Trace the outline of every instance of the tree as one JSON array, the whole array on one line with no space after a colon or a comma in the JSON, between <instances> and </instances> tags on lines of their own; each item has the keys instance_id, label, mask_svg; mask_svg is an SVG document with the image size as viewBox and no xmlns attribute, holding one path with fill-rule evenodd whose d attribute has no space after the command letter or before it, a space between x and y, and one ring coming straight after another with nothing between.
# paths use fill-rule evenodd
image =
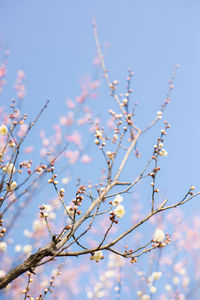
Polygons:
<instances>
[{"instance_id":1,"label":"tree","mask_svg":"<svg viewBox=\"0 0 200 300\"><path fill-rule=\"evenodd\" d=\"M172 74L166 98L153 121L143 129L138 126L135 120L137 104L132 101L132 91L131 86L133 74L129 68L128 72L126 92L122 94L118 93L118 80L111 81L106 67L94 20L93 25L97 51L96 64L101 68L115 107L109 110L110 119L107 125L100 122L85 104L88 98L96 97L95 93L99 86L100 80L91 81L87 78L83 78L81 95L74 101L69 100L67 104L71 111L60 119L60 124L64 127L55 126L55 135L48 139L43 131L39 134L44 145L40 152L44 162L36 164L31 159L26 162L23 158L23 150L31 154L32 148L23 148L26 140L37 123L47 113L49 101L47 101L33 121L28 121L28 115L21 112L19 104L25 95L25 87L23 81L25 76L23 71L19 71L15 87L18 97L17 101L12 99L9 114L1 112L1 154L0 158L1 166L1 236L0 249L2 253L2 266L0 284L0 288L5 290L5 295L14 295L20 299L42 299L53 289L57 276L66 278L64 257L70 261L82 256L87 260L87 264L99 263L112 252L111 260L120 260L116 265L120 269L122 262L119 257L134 264L145 254L161 252L170 242L170 235L162 230L162 226L158 225L153 233L146 232L144 240L133 242L130 238L139 229L157 216L182 205L199 195L199 192L194 193L194 186L190 186L181 199L169 205L167 198L158 198L159 192L157 181L159 176L161 160L168 155L164 147L164 143L170 124L164 121L148 161L141 159L138 144L143 135L147 133L162 120L163 113L170 102L176 72L178 64ZM104 161L101 177L98 183L93 183L98 173L95 169L95 159L91 162L94 172L89 183L83 178L76 174L77 181L72 193L67 194L60 181L62 170L78 162L88 163L92 160L86 152L87 148L82 146L80 132L85 136L89 133L93 138L98 157L102 156ZM33 217L33 228L31 232L26 230L25 234L31 241L22 248L19 243L14 249L21 254L16 259L7 237L15 235L14 225L18 222L22 222L22 211L30 208L30 203L40 189L44 189L45 185L56 195L47 199L45 192L40 199L39 214L37 218ZM131 220L131 209L132 205L129 200L123 201L123 197L130 197L138 184L143 181L150 185L151 203L148 202L144 210L136 216L135 220ZM57 266L47 284L43 290L34 290L38 283L49 271L43 267L49 267ZM133 165L133 153L136 160L142 160L136 178L126 175L127 164ZM156 286L150 284L150 294L140 289L137 293L142 300L150 299L150 295L156 292ZM92 291L88 292L88 297L92 298L105 296L101 286ZM154 272L151 278L147 278L151 283L160 278L161 274ZM1 87L5 73L6 59L1 68ZM117 295L120 299L120 278L118 278ZM62 178L62 184L67 183L70 178ZM75 129L76 125L79 129L71 133L68 129ZM84 264L80 267L80 271L84 272ZM137 201L133 205L137 210ZM25 224L19 227L21 231ZM22 292L25 296L18 296ZM93 236L95 231L95 242Z\"/></svg>"}]
</instances>

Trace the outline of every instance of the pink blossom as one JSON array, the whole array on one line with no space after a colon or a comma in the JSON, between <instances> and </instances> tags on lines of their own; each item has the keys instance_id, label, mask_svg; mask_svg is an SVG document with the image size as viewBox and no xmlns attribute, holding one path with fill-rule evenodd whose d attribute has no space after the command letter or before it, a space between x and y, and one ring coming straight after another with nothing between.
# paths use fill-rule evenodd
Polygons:
<instances>
[{"instance_id":1,"label":"pink blossom","mask_svg":"<svg viewBox=\"0 0 200 300\"><path fill-rule=\"evenodd\" d=\"M83 155L81 159L82 163L90 163L92 160L92 158L85 154L86 155Z\"/></svg>"},{"instance_id":2,"label":"pink blossom","mask_svg":"<svg viewBox=\"0 0 200 300\"><path fill-rule=\"evenodd\" d=\"M115 124L113 120L114 119L110 119L107 121L107 125L110 129L114 129L115 128Z\"/></svg>"},{"instance_id":3,"label":"pink blossom","mask_svg":"<svg viewBox=\"0 0 200 300\"><path fill-rule=\"evenodd\" d=\"M21 125L20 126L20 130L18 131L18 135L19 137L23 137L28 128L27 124L23 124Z\"/></svg>"},{"instance_id":4,"label":"pink blossom","mask_svg":"<svg viewBox=\"0 0 200 300\"><path fill-rule=\"evenodd\" d=\"M82 135L78 133L80 132L76 131L73 133L74 134L68 136L67 138L69 142L74 142L75 144L80 146L81 144Z\"/></svg>"},{"instance_id":5,"label":"pink blossom","mask_svg":"<svg viewBox=\"0 0 200 300\"><path fill-rule=\"evenodd\" d=\"M90 112L91 112L91 108L89 106L85 105L83 108L83 111L87 113Z\"/></svg>"},{"instance_id":6,"label":"pink blossom","mask_svg":"<svg viewBox=\"0 0 200 300\"><path fill-rule=\"evenodd\" d=\"M73 124L74 120L74 114L71 110L67 115L66 117L64 116L60 118L60 124L64 126L71 126Z\"/></svg>"},{"instance_id":7,"label":"pink blossom","mask_svg":"<svg viewBox=\"0 0 200 300\"><path fill-rule=\"evenodd\" d=\"M79 125L83 125L88 122L89 118L90 120L92 116L90 113L87 113L84 117L77 120L77 124Z\"/></svg>"},{"instance_id":8,"label":"pink blossom","mask_svg":"<svg viewBox=\"0 0 200 300\"><path fill-rule=\"evenodd\" d=\"M94 90L98 88L100 84L99 80L96 80L90 83L90 89Z\"/></svg>"},{"instance_id":9,"label":"pink blossom","mask_svg":"<svg viewBox=\"0 0 200 300\"><path fill-rule=\"evenodd\" d=\"M100 60L98 56L95 56L94 61L93 59L93 63L95 66L99 66L100 64Z\"/></svg>"},{"instance_id":10,"label":"pink blossom","mask_svg":"<svg viewBox=\"0 0 200 300\"><path fill-rule=\"evenodd\" d=\"M65 156L69 159L69 163L72 164L73 164L78 160L79 156L79 151L75 150L75 151L68 150L65 152Z\"/></svg>"},{"instance_id":11,"label":"pink blossom","mask_svg":"<svg viewBox=\"0 0 200 300\"><path fill-rule=\"evenodd\" d=\"M97 98L98 96L98 94L94 92L90 93L90 98L93 99Z\"/></svg>"},{"instance_id":12,"label":"pink blossom","mask_svg":"<svg viewBox=\"0 0 200 300\"><path fill-rule=\"evenodd\" d=\"M71 109L75 108L76 104L70 99L67 99L66 101L66 105Z\"/></svg>"},{"instance_id":13,"label":"pink blossom","mask_svg":"<svg viewBox=\"0 0 200 300\"><path fill-rule=\"evenodd\" d=\"M5 76L6 72L6 68L4 64L3 63L0 67L0 77L1 77Z\"/></svg>"},{"instance_id":14,"label":"pink blossom","mask_svg":"<svg viewBox=\"0 0 200 300\"><path fill-rule=\"evenodd\" d=\"M50 142L48 138L44 138L42 141L42 145L45 147L48 147L49 143Z\"/></svg>"},{"instance_id":15,"label":"pink blossom","mask_svg":"<svg viewBox=\"0 0 200 300\"><path fill-rule=\"evenodd\" d=\"M43 147L40 151L40 154L43 159L46 155L47 151L45 148L44 149Z\"/></svg>"},{"instance_id":16,"label":"pink blossom","mask_svg":"<svg viewBox=\"0 0 200 300\"><path fill-rule=\"evenodd\" d=\"M29 146L27 147L22 151L26 154L27 154L31 153L34 149L34 147L33 146Z\"/></svg>"},{"instance_id":17,"label":"pink blossom","mask_svg":"<svg viewBox=\"0 0 200 300\"><path fill-rule=\"evenodd\" d=\"M68 121L67 117L63 116L64 117L60 117L59 121L62 126L66 126L67 125L67 121Z\"/></svg>"},{"instance_id":18,"label":"pink blossom","mask_svg":"<svg viewBox=\"0 0 200 300\"><path fill-rule=\"evenodd\" d=\"M45 137L45 131L44 130L40 130L40 134L39 135L41 139Z\"/></svg>"},{"instance_id":19,"label":"pink blossom","mask_svg":"<svg viewBox=\"0 0 200 300\"><path fill-rule=\"evenodd\" d=\"M21 78L25 78L25 74L23 70L19 70L17 74L17 76Z\"/></svg>"}]
</instances>

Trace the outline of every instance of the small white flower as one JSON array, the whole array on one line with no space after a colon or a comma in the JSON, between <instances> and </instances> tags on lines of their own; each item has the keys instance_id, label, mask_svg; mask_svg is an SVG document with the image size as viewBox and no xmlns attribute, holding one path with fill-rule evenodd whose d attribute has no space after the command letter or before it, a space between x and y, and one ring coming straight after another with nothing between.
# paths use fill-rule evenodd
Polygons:
<instances>
[{"instance_id":1,"label":"small white flower","mask_svg":"<svg viewBox=\"0 0 200 300\"><path fill-rule=\"evenodd\" d=\"M19 244L15 246L15 250L16 252L20 252L22 248L21 245L20 246Z\"/></svg>"},{"instance_id":2,"label":"small white flower","mask_svg":"<svg viewBox=\"0 0 200 300\"><path fill-rule=\"evenodd\" d=\"M6 135L8 133L8 129L7 126L3 125L1 126L0 127L0 135Z\"/></svg>"},{"instance_id":3,"label":"small white flower","mask_svg":"<svg viewBox=\"0 0 200 300\"><path fill-rule=\"evenodd\" d=\"M32 234L28 229L24 229L23 233L25 236L30 238L32 235Z\"/></svg>"},{"instance_id":4,"label":"small white flower","mask_svg":"<svg viewBox=\"0 0 200 300\"><path fill-rule=\"evenodd\" d=\"M45 205L45 210L47 213L51 213L53 210L53 206L49 204L45 204L44 207Z\"/></svg>"},{"instance_id":5,"label":"small white flower","mask_svg":"<svg viewBox=\"0 0 200 300\"><path fill-rule=\"evenodd\" d=\"M72 207L73 206L66 206L66 213L72 218L74 215L74 211Z\"/></svg>"},{"instance_id":6,"label":"small white flower","mask_svg":"<svg viewBox=\"0 0 200 300\"><path fill-rule=\"evenodd\" d=\"M104 295L104 291L100 290L102 291L100 291L96 294L97 298L102 298Z\"/></svg>"},{"instance_id":7,"label":"small white flower","mask_svg":"<svg viewBox=\"0 0 200 300\"><path fill-rule=\"evenodd\" d=\"M178 285L180 281L180 280L176 275L175 278L174 276L172 281L174 285Z\"/></svg>"},{"instance_id":8,"label":"small white flower","mask_svg":"<svg viewBox=\"0 0 200 300\"><path fill-rule=\"evenodd\" d=\"M17 186L17 185L16 181L13 181L10 186L10 187L12 190L16 188Z\"/></svg>"},{"instance_id":9,"label":"small white flower","mask_svg":"<svg viewBox=\"0 0 200 300\"><path fill-rule=\"evenodd\" d=\"M70 179L69 177L65 177L63 178L62 179L62 184L65 185L69 183Z\"/></svg>"},{"instance_id":10,"label":"small white flower","mask_svg":"<svg viewBox=\"0 0 200 300\"><path fill-rule=\"evenodd\" d=\"M125 214L125 210L123 205L119 205L115 208L114 213L118 218L122 218Z\"/></svg>"},{"instance_id":11,"label":"small white flower","mask_svg":"<svg viewBox=\"0 0 200 300\"><path fill-rule=\"evenodd\" d=\"M103 255L103 254L101 250L97 251L96 251L93 256L93 259L97 262L98 262L102 259Z\"/></svg>"},{"instance_id":12,"label":"small white flower","mask_svg":"<svg viewBox=\"0 0 200 300\"><path fill-rule=\"evenodd\" d=\"M95 136L98 138L102 138L102 132L100 130L96 130Z\"/></svg>"},{"instance_id":13,"label":"small white flower","mask_svg":"<svg viewBox=\"0 0 200 300\"><path fill-rule=\"evenodd\" d=\"M12 163L7 163L5 167L4 166L2 170L5 172L7 172L8 175L11 175L12 171L14 173L16 169L15 168Z\"/></svg>"},{"instance_id":14,"label":"small white flower","mask_svg":"<svg viewBox=\"0 0 200 300\"><path fill-rule=\"evenodd\" d=\"M1 243L0 241L0 251L1 251L5 252L7 248L7 244L6 243L2 241Z\"/></svg>"},{"instance_id":15,"label":"small white flower","mask_svg":"<svg viewBox=\"0 0 200 300\"><path fill-rule=\"evenodd\" d=\"M147 283L152 283L154 279L152 276L149 276L147 280L149 282Z\"/></svg>"},{"instance_id":16,"label":"small white flower","mask_svg":"<svg viewBox=\"0 0 200 300\"><path fill-rule=\"evenodd\" d=\"M181 268L179 272L179 274L184 275L186 274L186 269L185 268Z\"/></svg>"},{"instance_id":17,"label":"small white flower","mask_svg":"<svg viewBox=\"0 0 200 300\"><path fill-rule=\"evenodd\" d=\"M151 286L150 289L150 291L152 294L156 293L157 289L155 286Z\"/></svg>"},{"instance_id":18,"label":"small white flower","mask_svg":"<svg viewBox=\"0 0 200 300\"><path fill-rule=\"evenodd\" d=\"M112 200L112 205L115 206L119 205L123 200L123 197L120 195L116 195L113 201Z\"/></svg>"},{"instance_id":19,"label":"small white flower","mask_svg":"<svg viewBox=\"0 0 200 300\"><path fill-rule=\"evenodd\" d=\"M166 291L169 291L167 292L171 291L172 288L171 285L167 284L165 286Z\"/></svg>"},{"instance_id":20,"label":"small white flower","mask_svg":"<svg viewBox=\"0 0 200 300\"><path fill-rule=\"evenodd\" d=\"M6 274L4 270L0 270L0 278L3 278Z\"/></svg>"},{"instance_id":21,"label":"small white flower","mask_svg":"<svg viewBox=\"0 0 200 300\"><path fill-rule=\"evenodd\" d=\"M49 284L50 283L46 280L40 282L40 287L42 288L46 288Z\"/></svg>"},{"instance_id":22,"label":"small white flower","mask_svg":"<svg viewBox=\"0 0 200 300\"><path fill-rule=\"evenodd\" d=\"M159 151L159 155L162 156L167 157L168 153L165 149L163 149Z\"/></svg>"},{"instance_id":23,"label":"small white flower","mask_svg":"<svg viewBox=\"0 0 200 300\"><path fill-rule=\"evenodd\" d=\"M118 292L119 291L119 287L117 286L114 287L115 292Z\"/></svg>"},{"instance_id":24,"label":"small white flower","mask_svg":"<svg viewBox=\"0 0 200 300\"><path fill-rule=\"evenodd\" d=\"M93 295L94 294L90 291L88 292L87 293L87 297L90 299L92 299Z\"/></svg>"},{"instance_id":25,"label":"small white flower","mask_svg":"<svg viewBox=\"0 0 200 300\"><path fill-rule=\"evenodd\" d=\"M187 277L186 276L183 280L183 286L185 289L188 285L190 281L191 280Z\"/></svg>"},{"instance_id":26,"label":"small white flower","mask_svg":"<svg viewBox=\"0 0 200 300\"><path fill-rule=\"evenodd\" d=\"M15 142L11 140L10 140L8 144L8 145L10 148L14 148L15 146Z\"/></svg>"},{"instance_id":27,"label":"small white flower","mask_svg":"<svg viewBox=\"0 0 200 300\"><path fill-rule=\"evenodd\" d=\"M95 139L94 142L96 145L99 145L99 140L97 139Z\"/></svg>"},{"instance_id":28,"label":"small white flower","mask_svg":"<svg viewBox=\"0 0 200 300\"><path fill-rule=\"evenodd\" d=\"M140 299L143 300L150 300L150 296L146 294L145 294L143 295L142 295Z\"/></svg>"},{"instance_id":29,"label":"small white flower","mask_svg":"<svg viewBox=\"0 0 200 300\"><path fill-rule=\"evenodd\" d=\"M49 220L55 220L56 218L56 214L53 212L51 212L48 216Z\"/></svg>"},{"instance_id":30,"label":"small white flower","mask_svg":"<svg viewBox=\"0 0 200 300\"><path fill-rule=\"evenodd\" d=\"M23 249L23 253L27 255L30 255L32 250L32 246L29 244L28 244L24 246Z\"/></svg>"},{"instance_id":31,"label":"small white flower","mask_svg":"<svg viewBox=\"0 0 200 300\"><path fill-rule=\"evenodd\" d=\"M152 278L156 280L160 279L160 278L162 275L162 273L160 272L153 272L152 274Z\"/></svg>"},{"instance_id":32,"label":"small white flower","mask_svg":"<svg viewBox=\"0 0 200 300\"><path fill-rule=\"evenodd\" d=\"M112 160L113 154L111 151L107 151L106 154L110 160L111 158Z\"/></svg>"},{"instance_id":33,"label":"small white flower","mask_svg":"<svg viewBox=\"0 0 200 300\"><path fill-rule=\"evenodd\" d=\"M115 276L115 271L113 270L109 270L105 272L105 277L107 278L111 278Z\"/></svg>"},{"instance_id":34,"label":"small white flower","mask_svg":"<svg viewBox=\"0 0 200 300\"><path fill-rule=\"evenodd\" d=\"M143 292L140 290L137 291L137 295L138 297L142 296Z\"/></svg>"},{"instance_id":35,"label":"small white flower","mask_svg":"<svg viewBox=\"0 0 200 300\"><path fill-rule=\"evenodd\" d=\"M157 111L157 118L160 119L162 118L162 112L161 111Z\"/></svg>"},{"instance_id":36,"label":"small white flower","mask_svg":"<svg viewBox=\"0 0 200 300\"><path fill-rule=\"evenodd\" d=\"M160 243L164 241L165 237L165 235L163 231L164 230L158 229L157 228L154 234L153 241Z\"/></svg>"}]
</instances>

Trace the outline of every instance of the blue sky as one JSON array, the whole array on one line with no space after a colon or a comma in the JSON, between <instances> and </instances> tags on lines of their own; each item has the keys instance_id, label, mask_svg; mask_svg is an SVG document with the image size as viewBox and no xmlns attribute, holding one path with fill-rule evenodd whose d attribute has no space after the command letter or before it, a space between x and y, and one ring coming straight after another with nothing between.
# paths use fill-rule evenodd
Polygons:
<instances>
[{"instance_id":1,"label":"blue sky","mask_svg":"<svg viewBox=\"0 0 200 300\"><path fill-rule=\"evenodd\" d=\"M48 110L48 118L41 120L41 127L48 123L48 129L55 122L60 115L66 98L77 96L79 89L78 81L81 75L87 72L92 76L94 71L92 63L95 52L95 46L91 23L92 16L95 16L97 23L102 44L110 43L110 47L106 57L106 62L112 78L120 80L122 89L125 85L125 80L127 68L131 67L135 74L134 81L134 99L139 102L137 119L139 125L144 126L151 121L166 95L168 80L175 64L179 63L181 67L178 71L175 83L175 88L172 96L173 100L166 112L166 118L172 125L167 141L169 155L165 168L166 188L170 187L170 196L176 195L190 184L198 185L199 147L199 100L200 92L199 79L200 61L199 56L200 50L199 27L199 1L144 1L133 1L129 0L119 1L48 1L20 1L0 0L0 17L1 21L0 32L0 40L12 51L9 60L9 70L7 78L8 83L1 98L1 103L6 103L14 94L11 87L15 80L17 69L23 69L26 74L27 97L24 103L24 109L31 115L35 115L47 98L51 100ZM106 99L106 87L102 92ZM175 181L177 189L172 188ZM101 108L104 109L104 105L101 100Z\"/></svg>"},{"instance_id":2,"label":"blue sky","mask_svg":"<svg viewBox=\"0 0 200 300\"><path fill-rule=\"evenodd\" d=\"M15 94L12 88L15 81L17 71L22 68L26 74L27 95L22 108L32 116L37 114L46 99L51 101L45 116L40 120L39 127L43 127L48 131L62 113L66 98L76 96L79 92L79 79L82 74L87 73L94 77L94 68L92 64L95 53L95 46L91 23L93 15L96 19L102 45L111 44L105 58L112 79L119 79L123 91L128 67L131 67L135 74L133 85L134 93L134 100L139 102L136 119L139 126L144 127L152 120L165 97L168 86L168 80L174 67L177 63L181 65L175 80L175 88L172 94L172 103L168 106L165 116L172 126L166 140L166 148L169 154L167 159L162 163L161 186L169 198L175 201L181 197L193 183L199 189L199 157L200 149L199 134L200 86L199 82L200 58L200 38L199 34L200 22L199 13L200 1L172 0L165 1L159 0L103 0L99 1L89 0L82 1L52 0L20 0L16 1L6 0L0 0L0 40L4 46L9 48L11 52L9 60L7 79L8 83L0 97L0 105L6 105ZM159 126L153 132L145 137L144 143L140 145L144 152L152 147L159 132ZM101 98L106 100L94 104L104 114L108 98L106 86L102 87ZM191 205L187 205L187 211L193 212L200 207L196 198Z\"/></svg>"}]
</instances>

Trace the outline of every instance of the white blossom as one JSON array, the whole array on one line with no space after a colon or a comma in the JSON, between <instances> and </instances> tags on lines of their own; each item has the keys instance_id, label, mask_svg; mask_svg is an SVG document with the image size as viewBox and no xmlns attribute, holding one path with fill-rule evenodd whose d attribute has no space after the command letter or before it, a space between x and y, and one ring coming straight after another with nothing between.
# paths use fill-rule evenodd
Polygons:
<instances>
[{"instance_id":1,"label":"white blossom","mask_svg":"<svg viewBox=\"0 0 200 300\"><path fill-rule=\"evenodd\" d=\"M140 299L143 300L150 300L150 296L146 294L143 294Z\"/></svg>"},{"instance_id":2,"label":"white blossom","mask_svg":"<svg viewBox=\"0 0 200 300\"><path fill-rule=\"evenodd\" d=\"M16 188L17 186L17 185L16 181L13 181L10 186L10 187L12 190Z\"/></svg>"},{"instance_id":3,"label":"white blossom","mask_svg":"<svg viewBox=\"0 0 200 300\"><path fill-rule=\"evenodd\" d=\"M96 130L95 136L98 138L102 138L102 132L100 130Z\"/></svg>"},{"instance_id":4,"label":"white blossom","mask_svg":"<svg viewBox=\"0 0 200 300\"><path fill-rule=\"evenodd\" d=\"M171 291L172 288L171 285L167 284L165 286L166 291L169 291L167 292Z\"/></svg>"},{"instance_id":5,"label":"white blossom","mask_svg":"<svg viewBox=\"0 0 200 300\"><path fill-rule=\"evenodd\" d=\"M163 149L159 151L159 155L162 156L167 157L168 153L165 149Z\"/></svg>"},{"instance_id":6,"label":"white blossom","mask_svg":"<svg viewBox=\"0 0 200 300\"><path fill-rule=\"evenodd\" d=\"M14 173L16 169L15 168L12 163L7 163L5 167L4 166L2 170L5 172L7 172L8 175L11 175L12 171Z\"/></svg>"},{"instance_id":7,"label":"white blossom","mask_svg":"<svg viewBox=\"0 0 200 300\"><path fill-rule=\"evenodd\" d=\"M53 212L51 212L48 216L49 220L55 220L56 218L56 214Z\"/></svg>"},{"instance_id":8,"label":"white blossom","mask_svg":"<svg viewBox=\"0 0 200 300\"><path fill-rule=\"evenodd\" d=\"M152 274L152 278L156 280L160 279L160 278L162 274L161 272L153 272Z\"/></svg>"},{"instance_id":9,"label":"white blossom","mask_svg":"<svg viewBox=\"0 0 200 300\"><path fill-rule=\"evenodd\" d=\"M0 128L0 135L6 135L8 133L8 129L6 125L1 125Z\"/></svg>"},{"instance_id":10,"label":"white blossom","mask_svg":"<svg viewBox=\"0 0 200 300\"><path fill-rule=\"evenodd\" d=\"M183 286L185 289L188 285L190 281L191 280L187 277L186 276L183 280Z\"/></svg>"},{"instance_id":11,"label":"white blossom","mask_svg":"<svg viewBox=\"0 0 200 300\"><path fill-rule=\"evenodd\" d=\"M112 160L113 154L111 151L107 151L106 154L110 160L111 158Z\"/></svg>"},{"instance_id":12,"label":"white blossom","mask_svg":"<svg viewBox=\"0 0 200 300\"><path fill-rule=\"evenodd\" d=\"M17 244L15 247L15 251L18 252L20 252L22 248L21 245Z\"/></svg>"},{"instance_id":13,"label":"white blossom","mask_svg":"<svg viewBox=\"0 0 200 300\"><path fill-rule=\"evenodd\" d=\"M137 291L137 295L138 297L142 296L143 292L140 290Z\"/></svg>"},{"instance_id":14,"label":"white blossom","mask_svg":"<svg viewBox=\"0 0 200 300\"><path fill-rule=\"evenodd\" d=\"M118 218L122 218L125 214L125 210L123 205L119 205L115 208L114 213Z\"/></svg>"},{"instance_id":15,"label":"white blossom","mask_svg":"<svg viewBox=\"0 0 200 300\"><path fill-rule=\"evenodd\" d=\"M64 207L66 208L66 213L72 218L74 215L74 211L72 207L73 206L68 206Z\"/></svg>"},{"instance_id":16,"label":"white blossom","mask_svg":"<svg viewBox=\"0 0 200 300\"><path fill-rule=\"evenodd\" d=\"M1 241L0 244L0 251L1 251L5 252L7 248L7 244L5 242Z\"/></svg>"},{"instance_id":17,"label":"white blossom","mask_svg":"<svg viewBox=\"0 0 200 300\"><path fill-rule=\"evenodd\" d=\"M93 259L97 262L98 262L102 259L103 255L103 254L101 250L97 251L96 251L93 256Z\"/></svg>"},{"instance_id":18,"label":"white blossom","mask_svg":"<svg viewBox=\"0 0 200 300\"><path fill-rule=\"evenodd\" d=\"M174 285L178 285L180 281L180 280L176 275L175 278L174 276L172 281Z\"/></svg>"},{"instance_id":19,"label":"white blossom","mask_svg":"<svg viewBox=\"0 0 200 300\"><path fill-rule=\"evenodd\" d=\"M32 246L29 244L28 244L24 246L23 249L23 253L27 255L30 255L32 250Z\"/></svg>"},{"instance_id":20,"label":"white blossom","mask_svg":"<svg viewBox=\"0 0 200 300\"><path fill-rule=\"evenodd\" d=\"M165 235L163 231L164 230L158 229L157 228L154 234L153 240L156 242L160 243L164 241L165 237Z\"/></svg>"},{"instance_id":21,"label":"white blossom","mask_svg":"<svg viewBox=\"0 0 200 300\"><path fill-rule=\"evenodd\" d=\"M150 291L152 294L156 293L157 289L155 286L151 286L150 289Z\"/></svg>"},{"instance_id":22,"label":"white blossom","mask_svg":"<svg viewBox=\"0 0 200 300\"><path fill-rule=\"evenodd\" d=\"M117 194L112 202L112 205L115 206L119 205L123 200L123 197L122 196L118 194L118 196Z\"/></svg>"},{"instance_id":23,"label":"white blossom","mask_svg":"<svg viewBox=\"0 0 200 300\"><path fill-rule=\"evenodd\" d=\"M3 278L6 274L4 270L0 270L0 278Z\"/></svg>"},{"instance_id":24,"label":"white blossom","mask_svg":"<svg viewBox=\"0 0 200 300\"><path fill-rule=\"evenodd\" d=\"M45 205L45 210L47 213L51 213L53 210L53 206L49 204L45 204L44 207Z\"/></svg>"}]
</instances>

